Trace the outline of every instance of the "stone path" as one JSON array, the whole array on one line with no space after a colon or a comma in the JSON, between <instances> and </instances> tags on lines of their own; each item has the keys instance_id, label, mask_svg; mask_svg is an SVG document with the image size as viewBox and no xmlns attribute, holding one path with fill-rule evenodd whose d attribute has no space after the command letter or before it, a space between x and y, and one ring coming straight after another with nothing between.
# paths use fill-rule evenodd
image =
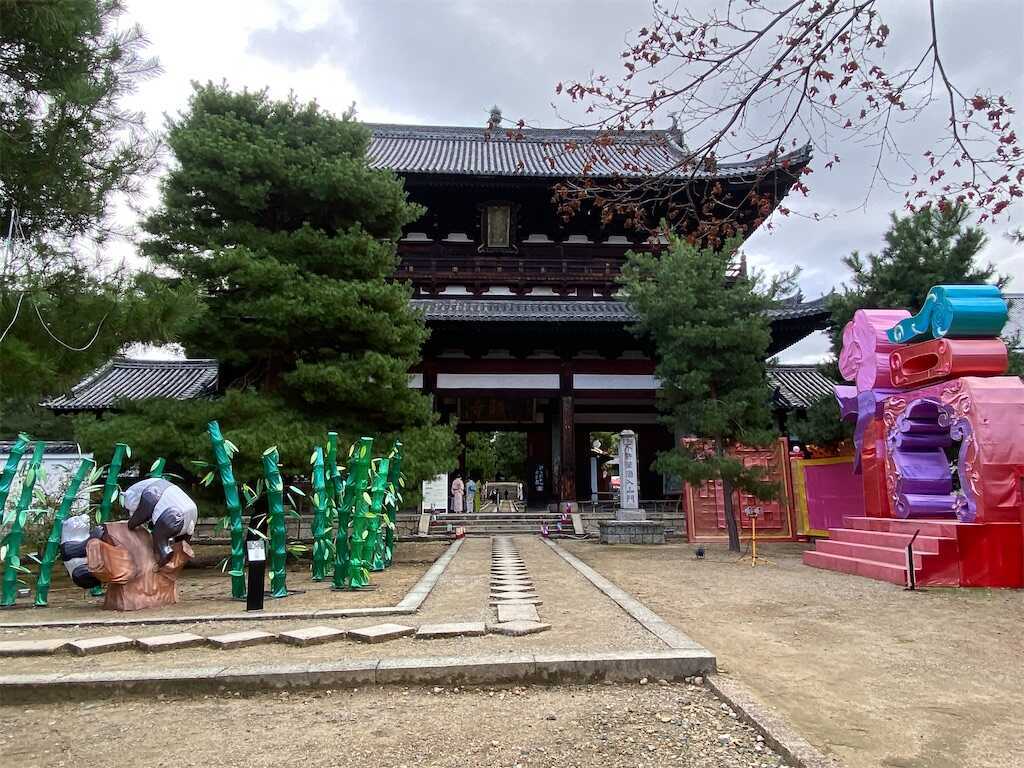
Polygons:
<instances>
[{"instance_id":1,"label":"stone path","mask_svg":"<svg viewBox=\"0 0 1024 768\"><path fill-rule=\"evenodd\" d=\"M550 624L542 623L536 605L540 602L527 569L512 538L507 536L492 537L491 588L491 600L495 607L497 615L497 623L490 625L489 629L499 634L519 636L537 633L550 629Z\"/></svg>"}]
</instances>

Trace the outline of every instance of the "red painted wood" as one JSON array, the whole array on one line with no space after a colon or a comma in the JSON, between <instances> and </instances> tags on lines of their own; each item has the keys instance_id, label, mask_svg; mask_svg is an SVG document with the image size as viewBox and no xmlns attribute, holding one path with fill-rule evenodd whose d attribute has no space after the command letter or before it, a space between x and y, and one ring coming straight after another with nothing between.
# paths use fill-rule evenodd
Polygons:
<instances>
[{"instance_id":1,"label":"red painted wood","mask_svg":"<svg viewBox=\"0 0 1024 768\"><path fill-rule=\"evenodd\" d=\"M890 368L893 386L902 388L920 386L950 378L973 375L989 376L1005 374L1008 366L1008 352L1005 344L1000 339L948 339L944 338L900 346L890 354Z\"/></svg>"}]
</instances>

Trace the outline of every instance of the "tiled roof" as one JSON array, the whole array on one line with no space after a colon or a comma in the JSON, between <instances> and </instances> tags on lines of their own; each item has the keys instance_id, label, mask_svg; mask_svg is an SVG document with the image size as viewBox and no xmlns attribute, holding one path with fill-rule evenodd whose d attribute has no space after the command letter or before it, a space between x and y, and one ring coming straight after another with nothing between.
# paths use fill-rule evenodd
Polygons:
<instances>
[{"instance_id":1,"label":"tiled roof","mask_svg":"<svg viewBox=\"0 0 1024 768\"><path fill-rule=\"evenodd\" d=\"M637 318L624 302L613 300L539 300L517 299L486 299L465 297L461 298L430 298L414 299L410 302L416 308L423 310L427 321L506 322L527 321L550 322L630 322ZM788 301L768 311L770 320L785 320L828 316L824 297L810 302Z\"/></svg>"},{"instance_id":2,"label":"tiled roof","mask_svg":"<svg viewBox=\"0 0 1024 768\"><path fill-rule=\"evenodd\" d=\"M171 398L181 401L215 393L218 381L217 360L207 359L159 360L136 360L116 358L100 368L73 388L68 394L56 397L42 404L54 410L91 410L111 408L117 399Z\"/></svg>"},{"instance_id":3,"label":"tiled roof","mask_svg":"<svg viewBox=\"0 0 1024 768\"><path fill-rule=\"evenodd\" d=\"M624 303L612 300L536 300L453 298L412 299L413 308L423 309L427 321L464 321L497 322L536 321L545 322L628 322L634 320L635 316Z\"/></svg>"},{"instance_id":4,"label":"tiled roof","mask_svg":"<svg viewBox=\"0 0 1024 768\"><path fill-rule=\"evenodd\" d=\"M780 364L767 367L767 374L770 386L774 389L773 399L775 406L786 409L805 408L822 398L834 396L834 387L838 383L823 375L816 365Z\"/></svg>"},{"instance_id":5,"label":"tiled roof","mask_svg":"<svg viewBox=\"0 0 1024 768\"><path fill-rule=\"evenodd\" d=\"M688 178L694 173L684 165L688 152L666 131L630 131L616 134L611 145L599 146L592 143L602 134L597 131L525 128L520 131L494 130L489 132L482 127L468 127L368 124L373 136L368 153L370 166L405 173L546 177L558 178L583 175L583 164L594 161L586 175L594 177L644 177L662 175L668 178ZM699 170L696 178L754 177L770 167L792 169L793 175L811 159L809 145L769 162L768 156L730 163L720 163L712 170Z\"/></svg>"}]
</instances>

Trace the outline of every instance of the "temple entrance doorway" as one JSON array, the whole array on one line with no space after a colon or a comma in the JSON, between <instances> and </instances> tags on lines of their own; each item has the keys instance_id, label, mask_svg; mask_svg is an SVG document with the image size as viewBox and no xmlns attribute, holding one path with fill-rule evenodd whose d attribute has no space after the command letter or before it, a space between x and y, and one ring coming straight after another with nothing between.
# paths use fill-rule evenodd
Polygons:
<instances>
[{"instance_id":1,"label":"temple entrance doorway","mask_svg":"<svg viewBox=\"0 0 1024 768\"><path fill-rule=\"evenodd\" d=\"M504 430L475 430L466 432L463 439L464 447L462 462L465 483L473 492L471 502L467 502L467 512L482 513L513 513L523 511L526 505L529 474L527 455L527 432Z\"/></svg>"}]
</instances>

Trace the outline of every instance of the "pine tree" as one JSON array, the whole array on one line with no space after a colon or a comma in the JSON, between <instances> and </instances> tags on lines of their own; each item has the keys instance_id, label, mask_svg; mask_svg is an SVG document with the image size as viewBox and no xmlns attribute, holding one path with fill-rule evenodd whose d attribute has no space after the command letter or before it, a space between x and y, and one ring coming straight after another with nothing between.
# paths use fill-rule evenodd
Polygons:
<instances>
[{"instance_id":1,"label":"pine tree","mask_svg":"<svg viewBox=\"0 0 1024 768\"><path fill-rule=\"evenodd\" d=\"M842 330L856 310L864 308L903 308L914 314L920 309L931 287L941 284L969 284L994 283L1003 286L1008 279L997 275L992 264L980 265L976 259L988 240L982 229L967 225L970 213L966 206L941 208L927 208L906 216L891 215L891 225L885 236L885 245L880 254L869 253L866 259L855 251L842 260L853 273L850 285L832 297L829 303L831 318L828 329L833 351L837 358L842 346Z\"/></svg>"},{"instance_id":2,"label":"pine tree","mask_svg":"<svg viewBox=\"0 0 1024 768\"><path fill-rule=\"evenodd\" d=\"M127 407L122 417L104 421L134 426L139 416L156 421L167 445L179 447L195 442L198 412L206 421L216 419L238 445L242 476L250 476L244 463L270 445L278 446L284 473L309 472L308 455L330 428L351 441L363 435L400 435L410 448L410 470L432 471L451 464L455 436L448 427L438 427L428 398L408 386L408 370L417 360L427 333L423 320L411 307L409 286L392 281L401 227L422 213L407 200L401 181L388 172L369 169L365 157L371 134L348 113L339 118L294 98L275 102L264 92L233 92L223 85L196 86L187 111L170 123L167 141L177 162L162 182L162 205L144 224L150 236L141 250L156 263L199 287L202 309L179 336L189 356L219 359L221 385L231 396L187 408L161 401ZM179 460L192 457L153 446L153 453ZM132 434L133 449L148 457L149 445ZM111 429L79 422L83 435Z\"/></svg>"},{"instance_id":3,"label":"pine tree","mask_svg":"<svg viewBox=\"0 0 1024 768\"><path fill-rule=\"evenodd\" d=\"M678 433L696 438L658 455L657 470L679 476L689 484L721 480L730 548L739 552L739 536L732 495L737 487L764 499L774 498L779 490L756 470L729 456L728 449L737 444L763 446L775 438L770 409L770 389L767 382L764 363L771 341L771 328L765 312L792 282L792 274L765 283L759 275L735 277L731 270L740 241L728 241L721 250L701 248L674 237L663 254L629 253L622 277L627 302L640 318L634 331L654 343L657 376L662 381L657 400L662 422Z\"/></svg>"},{"instance_id":4,"label":"pine tree","mask_svg":"<svg viewBox=\"0 0 1024 768\"><path fill-rule=\"evenodd\" d=\"M131 195L153 160L155 146L145 132L141 116L123 109L121 101L139 79L156 70L156 61L144 58L145 39L138 27L116 30L123 5L115 0L57 0L48 3L0 2L0 226L3 238L12 237L0 250L0 368L4 372L0 415L5 423L33 417L31 406L44 396L63 390L131 341L160 341L172 338L178 317L191 310L173 287L156 282L146 275L133 275L103 258L87 255L92 246L102 246L112 229L108 214L114 192Z\"/></svg>"}]
</instances>

